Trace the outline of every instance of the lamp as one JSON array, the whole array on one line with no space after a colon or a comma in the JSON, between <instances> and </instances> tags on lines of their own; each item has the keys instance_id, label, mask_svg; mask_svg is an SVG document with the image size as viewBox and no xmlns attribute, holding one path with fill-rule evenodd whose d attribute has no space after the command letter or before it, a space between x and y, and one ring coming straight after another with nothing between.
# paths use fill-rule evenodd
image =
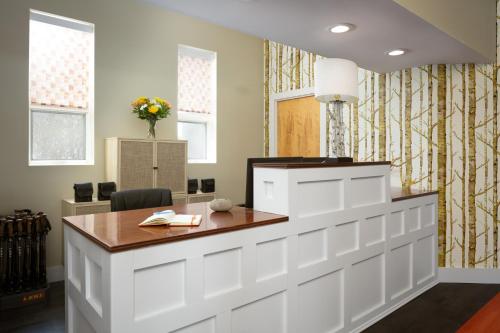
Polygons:
<instances>
[{"instance_id":1,"label":"lamp","mask_svg":"<svg viewBox=\"0 0 500 333\"><path fill-rule=\"evenodd\" d=\"M353 61L337 58L325 58L316 60L315 65L315 98L320 102L327 103L327 107L330 124L329 132L330 134L330 149L328 149L328 156L337 157L341 157L345 156L344 135L344 125L342 117L343 104L357 101L358 97L358 67Z\"/></svg>"}]
</instances>

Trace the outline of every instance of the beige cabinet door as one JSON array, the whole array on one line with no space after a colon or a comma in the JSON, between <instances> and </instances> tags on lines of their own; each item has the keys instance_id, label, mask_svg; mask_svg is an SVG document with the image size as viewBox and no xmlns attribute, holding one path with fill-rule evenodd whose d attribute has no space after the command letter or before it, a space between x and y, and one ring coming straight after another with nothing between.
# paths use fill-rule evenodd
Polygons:
<instances>
[{"instance_id":1,"label":"beige cabinet door","mask_svg":"<svg viewBox=\"0 0 500 333\"><path fill-rule=\"evenodd\" d=\"M187 172L186 168L187 162L187 142L181 141L164 141L162 142L156 142L157 170L156 187L170 189L174 193L187 193Z\"/></svg>"},{"instance_id":2,"label":"beige cabinet door","mask_svg":"<svg viewBox=\"0 0 500 333\"><path fill-rule=\"evenodd\" d=\"M154 143L145 141L121 140L120 144L119 183L119 189L123 190L145 188L150 188L154 187Z\"/></svg>"}]
</instances>

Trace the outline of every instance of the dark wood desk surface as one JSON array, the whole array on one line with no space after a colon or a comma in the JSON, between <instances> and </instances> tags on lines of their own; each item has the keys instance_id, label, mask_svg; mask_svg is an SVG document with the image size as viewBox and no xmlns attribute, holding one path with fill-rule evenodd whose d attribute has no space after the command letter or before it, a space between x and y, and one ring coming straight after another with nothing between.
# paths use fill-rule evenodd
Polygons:
<instances>
[{"instance_id":1,"label":"dark wood desk surface","mask_svg":"<svg viewBox=\"0 0 500 333\"><path fill-rule=\"evenodd\" d=\"M391 161L375 161L373 162L299 162L277 163L257 163L253 164L254 168L272 168L287 169L310 168L324 168L347 167L366 166L387 165L391 165Z\"/></svg>"},{"instance_id":2,"label":"dark wood desk surface","mask_svg":"<svg viewBox=\"0 0 500 333\"><path fill-rule=\"evenodd\" d=\"M391 187L391 194L392 200L393 202L398 201L414 198L423 196L436 194L439 192L437 191L433 191L410 189L406 189L393 187L392 189Z\"/></svg>"},{"instance_id":3,"label":"dark wood desk surface","mask_svg":"<svg viewBox=\"0 0 500 333\"><path fill-rule=\"evenodd\" d=\"M215 212L210 209L208 203L194 203L165 207L86 215L63 217L63 223L71 227L81 234L109 252L116 252L158 244L189 239L276 223L288 221L288 217L234 206L229 212ZM138 224L154 213L166 209L172 209L179 214L202 214L202 221L199 227L173 227L161 226L139 227Z\"/></svg>"}]
</instances>

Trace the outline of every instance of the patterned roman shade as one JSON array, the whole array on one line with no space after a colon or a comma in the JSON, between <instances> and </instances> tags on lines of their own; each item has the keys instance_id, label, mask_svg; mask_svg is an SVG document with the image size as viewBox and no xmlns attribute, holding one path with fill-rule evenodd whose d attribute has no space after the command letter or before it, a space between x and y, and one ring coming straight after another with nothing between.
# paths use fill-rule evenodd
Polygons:
<instances>
[{"instance_id":1,"label":"patterned roman shade","mask_svg":"<svg viewBox=\"0 0 500 333\"><path fill-rule=\"evenodd\" d=\"M84 110L88 108L89 77L90 49L93 37L91 33L38 21L30 20L30 101L32 106L43 106L75 108Z\"/></svg>"},{"instance_id":2,"label":"patterned roman shade","mask_svg":"<svg viewBox=\"0 0 500 333\"><path fill-rule=\"evenodd\" d=\"M213 59L206 59L184 54L179 54L178 73L178 111L190 112L206 114L211 114L214 79L212 74L214 61Z\"/></svg>"}]
</instances>

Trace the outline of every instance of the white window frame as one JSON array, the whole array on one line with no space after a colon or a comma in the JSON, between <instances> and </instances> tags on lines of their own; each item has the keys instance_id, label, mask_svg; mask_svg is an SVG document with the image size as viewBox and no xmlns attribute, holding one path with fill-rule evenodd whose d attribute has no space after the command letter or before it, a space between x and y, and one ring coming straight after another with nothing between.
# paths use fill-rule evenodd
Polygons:
<instances>
[{"instance_id":1,"label":"white window frame","mask_svg":"<svg viewBox=\"0 0 500 333\"><path fill-rule=\"evenodd\" d=\"M214 57L213 61L212 74L211 76L213 81L212 83L214 88L211 106L211 113L207 114L191 112L177 111L177 122L203 123L206 124L206 159L188 159L189 164L217 164L217 82L217 53L214 51L197 48L190 46L179 44L178 47L178 53L183 52L180 50L191 50L195 53L210 53Z\"/></svg>"},{"instance_id":2,"label":"white window frame","mask_svg":"<svg viewBox=\"0 0 500 333\"><path fill-rule=\"evenodd\" d=\"M29 146L28 153L28 166L53 166L76 165L95 165L94 148L95 137L94 126L94 90L95 46L95 28L94 24L65 17L30 9L30 21L35 20L59 26L70 28L87 32L91 32L91 40L89 54L88 107L85 111L77 108L31 105L31 96L28 97L29 120L28 137ZM85 152L86 156L84 160L32 160L32 111L40 111L69 114L74 114L76 113L85 115L85 137L86 143Z\"/></svg>"}]
</instances>

